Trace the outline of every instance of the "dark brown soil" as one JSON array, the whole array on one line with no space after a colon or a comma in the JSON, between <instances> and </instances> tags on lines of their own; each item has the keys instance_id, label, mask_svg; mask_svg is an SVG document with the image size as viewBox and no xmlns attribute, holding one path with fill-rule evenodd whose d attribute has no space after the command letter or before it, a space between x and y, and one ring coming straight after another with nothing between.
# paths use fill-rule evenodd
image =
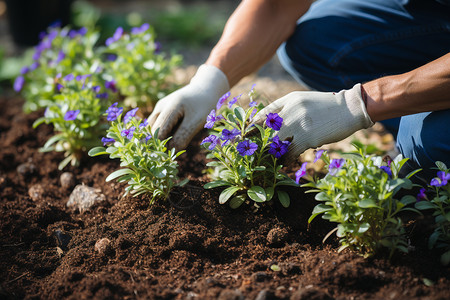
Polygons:
<instances>
[{"instance_id":1,"label":"dark brown soil","mask_svg":"<svg viewBox=\"0 0 450 300\"><path fill-rule=\"evenodd\" d=\"M411 253L407 255L399 254L390 261L382 258L364 259L350 252L337 253L338 243L331 237L324 246L321 239L334 226L317 218L308 229L307 220L315 203L312 194L305 194L301 188L289 191L294 202L288 210L278 204L268 205L256 210L250 205L235 211L218 203L218 191L206 191L201 188L207 179L203 172L205 161L204 154L195 143L180 159L181 175L191 179L189 186L174 190L169 201L149 207L147 197L122 197L123 185L105 182L106 176L118 167L118 162L107 159L86 159L80 168L69 167L65 170L73 174L77 183L99 188L107 199L83 214L65 207L72 189L62 188L60 181L61 172L56 168L62 154L37 152L52 132L52 128L44 125L34 130L31 125L39 114L24 115L21 110L21 100L3 97L0 101L0 229L0 298L5 299L274 299L448 299L450 292L450 269L439 264L439 253L427 250L427 236L432 230L430 217L409 222L407 228L411 242Z\"/></svg>"}]
</instances>

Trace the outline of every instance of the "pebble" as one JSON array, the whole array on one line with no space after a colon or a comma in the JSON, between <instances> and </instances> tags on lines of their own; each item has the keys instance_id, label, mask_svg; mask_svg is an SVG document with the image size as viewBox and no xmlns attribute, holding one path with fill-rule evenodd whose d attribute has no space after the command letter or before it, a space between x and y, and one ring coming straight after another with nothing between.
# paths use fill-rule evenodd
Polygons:
<instances>
[{"instance_id":1,"label":"pebble","mask_svg":"<svg viewBox=\"0 0 450 300\"><path fill-rule=\"evenodd\" d=\"M87 185L77 185L74 189L70 196L66 206L71 208L78 209L81 213L90 209L93 205L106 199L105 195L101 193L101 190L86 186Z\"/></svg>"},{"instance_id":2,"label":"pebble","mask_svg":"<svg viewBox=\"0 0 450 300\"><path fill-rule=\"evenodd\" d=\"M268 291L269 290L261 290L258 294L256 298L254 299L257 300L263 300L272 299L274 298L274 294L273 293Z\"/></svg>"},{"instance_id":3,"label":"pebble","mask_svg":"<svg viewBox=\"0 0 450 300\"><path fill-rule=\"evenodd\" d=\"M106 255L107 255L111 253L113 249L111 243L111 241L107 238L103 238L101 239L100 239L96 242L94 247L96 252L97 251L99 254Z\"/></svg>"},{"instance_id":4,"label":"pebble","mask_svg":"<svg viewBox=\"0 0 450 300\"><path fill-rule=\"evenodd\" d=\"M267 240L270 245L275 246L281 245L285 243L287 241L288 237L288 231L284 228L272 228L267 235Z\"/></svg>"},{"instance_id":5,"label":"pebble","mask_svg":"<svg viewBox=\"0 0 450 300\"><path fill-rule=\"evenodd\" d=\"M252 279L256 282L262 282L269 278L269 275L265 272L261 271L259 272L253 273L252 275Z\"/></svg>"},{"instance_id":6,"label":"pebble","mask_svg":"<svg viewBox=\"0 0 450 300\"><path fill-rule=\"evenodd\" d=\"M60 181L61 187L68 190L74 187L76 183L74 175L70 172L63 172L60 177Z\"/></svg>"},{"instance_id":7,"label":"pebble","mask_svg":"<svg viewBox=\"0 0 450 300\"><path fill-rule=\"evenodd\" d=\"M28 194L33 201L37 201L42 199L45 193L45 191L43 187L39 184L34 184L36 185L31 186L28 191Z\"/></svg>"},{"instance_id":8,"label":"pebble","mask_svg":"<svg viewBox=\"0 0 450 300\"><path fill-rule=\"evenodd\" d=\"M218 298L220 300L244 300L244 297L241 291L236 289L237 290L223 290L220 294Z\"/></svg>"},{"instance_id":9,"label":"pebble","mask_svg":"<svg viewBox=\"0 0 450 300\"><path fill-rule=\"evenodd\" d=\"M23 163L18 166L17 166L16 170L19 175L24 178L28 178L29 176L33 175L37 172L37 168L36 167L33 163L29 162L25 162L27 163Z\"/></svg>"}]
</instances>

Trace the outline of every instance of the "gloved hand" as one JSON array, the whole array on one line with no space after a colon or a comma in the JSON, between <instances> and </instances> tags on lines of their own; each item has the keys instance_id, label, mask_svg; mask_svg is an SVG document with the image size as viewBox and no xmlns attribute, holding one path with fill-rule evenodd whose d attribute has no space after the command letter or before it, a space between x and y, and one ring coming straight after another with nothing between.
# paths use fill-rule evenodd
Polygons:
<instances>
[{"instance_id":1,"label":"gloved hand","mask_svg":"<svg viewBox=\"0 0 450 300\"><path fill-rule=\"evenodd\" d=\"M291 137L292 141L284 160L288 164L294 162L302 152L309 148L314 148L326 144L342 140L358 130L370 127L374 124L367 113L361 92L361 84L357 84L351 89L347 90L343 90L337 93L327 92L293 92L275 101L263 109L253 118L253 123L261 125L265 122L267 113L277 113L283 120L283 124L278 134L281 141Z\"/></svg>"},{"instance_id":2,"label":"gloved hand","mask_svg":"<svg viewBox=\"0 0 450 300\"><path fill-rule=\"evenodd\" d=\"M148 119L149 123L153 131L160 127L158 138L164 139L173 133L173 137L169 143L170 147L174 147L178 150L185 149L194 136L203 128L208 114L214 109L220 97L224 95L229 89L229 84L226 76L221 70L214 66L210 65L201 65L192 79L189 84L158 101L152 113Z\"/></svg>"}]
</instances>

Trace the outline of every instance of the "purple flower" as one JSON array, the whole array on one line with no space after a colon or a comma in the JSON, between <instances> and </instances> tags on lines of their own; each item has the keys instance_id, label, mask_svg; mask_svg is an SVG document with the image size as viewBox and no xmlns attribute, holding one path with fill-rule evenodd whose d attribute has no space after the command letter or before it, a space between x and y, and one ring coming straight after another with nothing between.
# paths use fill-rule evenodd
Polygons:
<instances>
[{"instance_id":1,"label":"purple flower","mask_svg":"<svg viewBox=\"0 0 450 300\"><path fill-rule=\"evenodd\" d=\"M315 155L314 161L313 162L315 163L320 159L322 155L325 150L321 150L323 149L319 150L318 150Z\"/></svg>"},{"instance_id":2,"label":"purple flower","mask_svg":"<svg viewBox=\"0 0 450 300\"><path fill-rule=\"evenodd\" d=\"M300 178L304 176L306 174L306 170L307 162L304 162L301 166L301 167L297 172L296 170L295 177L296 175L296 180L295 180L297 184L299 184Z\"/></svg>"},{"instance_id":3,"label":"purple flower","mask_svg":"<svg viewBox=\"0 0 450 300\"><path fill-rule=\"evenodd\" d=\"M70 81L74 79L74 75L71 73L67 75L64 77L65 82L66 81Z\"/></svg>"},{"instance_id":4,"label":"purple flower","mask_svg":"<svg viewBox=\"0 0 450 300\"><path fill-rule=\"evenodd\" d=\"M76 119L78 114L80 113L80 110L71 110L67 111L64 117L64 120L67 121L72 121Z\"/></svg>"},{"instance_id":5,"label":"purple flower","mask_svg":"<svg viewBox=\"0 0 450 300\"><path fill-rule=\"evenodd\" d=\"M241 133L238 129L234 128L231 131L227 129L223 129L222 131L222 135L221 135L220 139L224 141L230 141L232 140Z\"/></svg>"},{"instance_id":6,"label":"purple flower","mask_svg":"<svg viewBox=\"0 0 450 300\"><path fill-rule=\"evenodd\" d=\"M252 143L248 140L244 140L239 143L238 144L236 147L237 150L241 156L250 156L258 149L258 145L256 143Z\"/></svg>"},{"instance_id":7,"label":"purple flower","mask_svg":"<svg viewBox=\"0 0 450 300\"><path fill-rule=\"evenodd\" d=\"M57 60L56 58L56 63L58 64L65 58L65 54L61 49L58 53Z\"/></svg>"},{"instance_id":8,"label":"purple flower","mask_svg":"<svg viewBox=\"0 0 450 300\"><path fill-rule=\"evenodd\" d=\"M87 78L91 76L91 74L87 74L85 75L80 75L76 76L76 80L81 82L82 81L83 81L82 90L85 86L85 83Z\"/></svg>"},{"instance_id":9,"label":"purple flower","mask_svg":"<svg viewBox=\"0 0 450 300\"><path fill-rule=\"evenodd\" d=\"M112 138L102 137L101 141L103 144L103 146L106 146L115 142L116 141Z\"/></svg>"},{"instance_id":10,"label":"purple flower","mask_svg":"<svg viewBox=\"0 0 450 300\"><path fill-rule=\"evenodd\" d=\"M71 39L75 38L78 33L77 31L72 29L72 30L69 31L68 35L70 39Z\"/></svg>"},{"instance_id":11,"label":"purple flower","mask_svg":"<svg viewBox=\"0 0 450 300\"><path fill-rule=\"evenodd\" d=\"M99 93L101 89L101 87L99 86L93 86L92 89L95 93Z\"/></svg>"},{"instance_id":12,"label":"purple flower","mask_svg":"<svg viewBox=\"0 0 450 300\"><path fill-rule=\"evenodd\" d=\"M107 120L109 121L113 121L117 119L119 115L123 112L123 108L121 107L117 107L118 103L116 102L110 106L106 111L107 115Z\"/></svg>"},{"instance_id":13,"label":"purple flower","mask_svg":"<svg viewBox=\"0 0 450 300\"><path fill-rule=\"evenodd\" d=\"M250 114L249 118L250 122L254 116L257 112L257 111L256 107L255 110L254 108L251 114Z\"/></svg>"},{"instance_id":14,"label":"purple flower","mask_svg":"<svg viewBox=\"0 0 450 300\"><path fill-rule=\"evenodd\" d=\"M140 27L133 27L131 30L131 34L136 35L144 32L148 30L149 28L149 24L147 23L142 24Z\"/></svg>"},{"instance_id":15,"label":"purple flower","mask_svg":"<svg viewBox=\"0 0 450 300\"><path fill-rule=\"evenodd\" d=\"M430 183L431 186L434 186L439 187L447 185L448 181L449 179L450 181L450 173L446 173L443 171L438 171L437 174L437 178L433 178Z\"/></svg>"},{"instance_id":16,"label":"purple flower","mask_svg":"<svg viewBox=\"0 0 450 300\"><path fill-rule=\"evenodd\" d=\"M224 94L218 101L216 105L216 110L218 111L229 97L231 94L232 93L228 92Z\"/></svg>"},{"instance_id":17,"label":"purple flower","mask_svg":"<svg viewBox=\"0 0 450 300\"><path fill-rule=\"evenodd\" d=\"M254 107L258 104L257 103L256 101L252 101L249 103L249 107Z\"/></svg>"},{"instance_id":18,"label":"purple flower","mask_svg":"<svg viewBox=\"0 0 450 300\"><path fill-rule=\"evenodd\" d=\"M240 95L235 97L230 101L229 100L228 107L231 108L233 104L234 104L239 100L242 95L241 93Z\"/></svg>"},{"instance_id":19,"label":"purple flower","mask_svg":"<svg viewBox=\"0 0 450 300\"><path fill-rule=\"evenodd\" d=\"M427 199L426 193L425 195L426 190L425 188L421 188L419 193L418 193L416 198L417 200L417 202Z\"/></svg>"},{"instance_id":20,"label":"purple flower","mask_svg":"<svg viewBox=\"0 0 450 300\"><path fill-rule=\"evenodd\" d=\"M153 135L149 134L145 137L145 141L147 144L148 140L152 138L152 136Z\"/></svg>"},{"instance_id":21,"label":"purple flower","mask_svg":"<svg viewBox=\"0 0 450 300\"><path fill-rule=\"evenodd\" d=\"M215 135L209 135L209 136L203 139L201 143L201 145L202 145L206 143L210 143L210 145L208 147L209 150L213 150L219 143L220 146L220 139Z\"/></svg>"},{"instance_id":22,"label":"purple flower","mask_svg":"<svg viewBox=\"0 0 450 300\"><path fill-rule=\"evenodd\" d=\"M137 111L138 111L139 108L135 108L131 110L126 113L124 118L123 120L126 125L134 116L135 116Z\"/></svg>"},{"instance_id":23,"label":"purple flower","mask_svg":"<svg viewBox=\"0 0 450 300\"><path fill-rule=\"evenodd\" d=\"M336 175L336 174L340 168L344 165L345 161L346 160L342 158L340 159L333 159L330 164L329 167L329 174L332 176Z\"/></svg>"},{"instance_id":24,"label":"purple flower","mask_svg":"<svg viewBox=\"0 0 450 300\"><path fill-rule=\"evenodd\" d=\"M110 61L114 61L116 60L118 56L115 54L107 54L106 59L106 60Z\"/></svg>"},{"instance_id":25,"label":"purple flower","mask_svg":"<svg viewBox=\"0 0 450 300\"><path fill-rule=\"evenodd\" d=\"M154 44L155 50L154 48L154 53L156 54L160 53L162 47L161 43L156 41Z\"/></svg>"},{"instance_id":26,"label":"purple flower","mask_svg":"<svg viewBox=\"0 0 450 300\"><path fill-rule=\"evenodd\" d=\"M267 115L266 124L267 126L277 131L281 128L283 120L277 113L270 113Z\"/></svg>"},{"instance_id":27,"label":"purple flower","mask_svg":"<svg viewBox=\"0 0 450 300\"><path fill-rule=\"evenodd\" d=\"M82 27L78 30L78 34L82 36L83 36L87 33L87 29L86 27Z\"/></svg>"},{"instance_id":28,"label":"purple flower","mask_svg":"<svg viewBox=\"0 0 450 300\"><path fill-rule=\"evenodd\" d=\"M288 147L290 144L290 142L288 141L281 141L278 136L275 136L273 139L271 145L270 143L270 148L268 152L273 155L277 158L279 158L283 155L288 152Z\"/></svg>"},{"instance_id":29,"label":"purple flower","mask_svg":"<svg viewBox=\"0 0 450 300\"><path fill-rule=\"evenodd\" d=\"M23 75L29 72L30 70L31 69L27 66L25 66L21 68L20 74Z\"/></svg>"},{"instance_id":30,"label":"purple flower","mask_svg":"<svg viewBox=\"0 0 450 300\"><path fill-rule=\"evenodd\" d=\"M63 87L64 89L64 86L62 84L58 83L56 85L56 89L59 93Z\"/></svg>"},{"instance_id":31,"label":"purple flower","mask_svg":"<svg viewBox=\"0 0 450 300\"><path fill-rule=\"evenodd\" d=\"M122 27L118 27L114 33L112 37L111 37L106 40L106 46L109 46L120 39L122 37L123 33L123 29Z\"/></svg>"},{"instance_id":32,"label":"purple flower","mask_svg":"<svg viewBox=\"0 0 450 300\"><path fill-rule=\"evenodd\" d=\"M106 93L97 94L96 97L97 98L101 99L105 99L108 98L109 94L108 96L108 93L104 92Z\"/></svg>"},{"instance_id":33,"label":"purple flower","mask_svg":"<svg viewBox=\"0 0 450 300\"><path fill-rule=\"evenodd\" d=\"M33 71L39 67L39 63L37 62L33 62L30 66L29 71Z\"/></svg>"},{"instance_id":34,"label":"purple flower","mask_svg":"<svg viewBox=\"0 0 450 300\"><path fill-rule=\"evenodd\" d=\"M36 51L34 53L32 57L32 59L36 61L37 59L38 61L41 55L42 51L40 48L36 47Z\"/></svg>"},{"instance_id":35,"label":"purple flower","mask_svg":"<svg viewBox=\"0 0 450 300\"><path fill-rule=\"evenodd\" d=\"M144 119L144 120L140 125L139 123L139 128L143 128L148 126L148 119Z\"/></svg>"},{"instance_id":36,"label":"purple flower","mask_svg":"<svg viewBox=\"0 0 450 300\"><path fill-rule=\"evenodd\" d=\"M135 126L133 126L128 129L126 129L122 130L121 135L122 136L128 138L130 140L132 139L135 129L136 129Z\"/></svg>"},{"instance_id":37,"label":"purple flower","mask_svg":"<svg viewBox=\"0 0 450 300\"><path fill-rule=\"evenodd\" d=\"M204 128L206 128L210 129L214 126L215 122L223 119L223 117L219 115L220 116L216 116L214 108L207 117L206 124L205 123Z\"/></svg>"},{"instance_id":38,"label":"purple flower","mask_svg":"<svg viewBox=\"0 0 450 300\"><path fill-rule=\"evenodd\" d=\"M116 93L118 91L116 87L116 82L113 80L109 81L105 81L105 88L110 89L112 92Z\"/></svg>"},{"instance_id":39,"label":"purple flower","mask_svg":"<svg viewBox=\"0 0 450 300\"><path fill-rule=\"evenodd\" d=\"M386 166L380 166L380 169L384 171L384 172L388 174L389 178L392 178L392 169L391 171L390 167Z\"/></svg>"},{"instance_id":40,"label":"purple flower","mask_svg":"<svg viewBox=\"0 0 450 300\"><path fill-rule=\"evenodd\" d=\"M25 80L23 76L21 75L19 76L15 79L13 87L16 92L20 92L22 89L25 82Z\"/></svg>"}]
</instances>

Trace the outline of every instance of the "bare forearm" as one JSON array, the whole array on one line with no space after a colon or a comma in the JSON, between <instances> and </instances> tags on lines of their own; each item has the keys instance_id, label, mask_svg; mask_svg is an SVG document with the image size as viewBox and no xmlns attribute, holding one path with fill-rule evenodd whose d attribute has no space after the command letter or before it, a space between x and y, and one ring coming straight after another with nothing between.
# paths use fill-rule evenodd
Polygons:
<instances>
[{"instance_id":1,"label":"bare forearm","mask_svg":"<svg viewBox=\"0 0 450 300\"><path fill-rule=\"evenodd\" d=\"M440 58L433 61L423 66L406 73L392 76L388 76L363 84L368 96L367 109L368 113L373 121L379 121L387 119L416 113L441 110L446 109L450 109L450 52Z\"/></svg>"},{"instance_id":2,"label":"bare forearm","mask_svg":"<svg viewBox=\"0 0 450 300\"><path fill-rule=\"evenodd\" d=\"M244 0L238 7L227 22L221 38L212 51L206 63L216 66L224 72L228 79L230 86L232 86L245 76L255 71L272 57L281 43L287 39L294 31L298 18L306 12L310 5L311 0Z\"/></svg>"}]
</instances>

